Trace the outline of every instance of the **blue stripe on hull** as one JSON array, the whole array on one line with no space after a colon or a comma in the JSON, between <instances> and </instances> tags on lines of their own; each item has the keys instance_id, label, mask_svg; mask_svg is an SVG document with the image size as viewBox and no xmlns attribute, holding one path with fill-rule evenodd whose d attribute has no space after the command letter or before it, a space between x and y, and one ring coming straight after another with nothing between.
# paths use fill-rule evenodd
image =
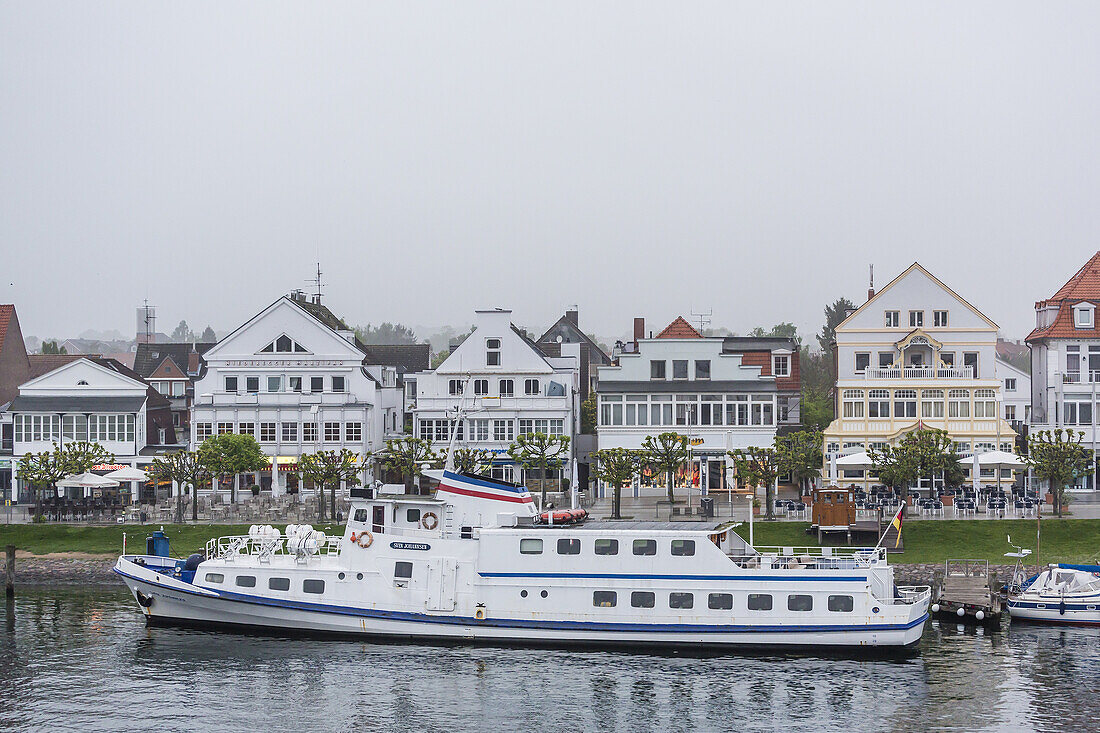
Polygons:
<instances>
[{"instance_id":1,"label":"blue stripe on hull","mask_svg":"<svg viewBox=\"0 0 1100 733\"><path fill-rule=\"evenodd\" d=\"M597 579L666 580L719 581L729 581L733 580L748 581L762 580L773 581L793 580L800 581L845 582L867 582L867 576L777 576L715 575L657 574L579 573L524 573L502 572L478 572L479 576L487 578L543 578L566 579Z\"/></svg>"},{"instance_id":2,"label":"blue stripe on hull","mask_svg":"<svg viewBox=\"0 0 1100 733\"><path fill-rule=\"evenodd\" d=\"M448 617L408 612L384 611L255 596L228 591L217 591L218 599L234 602L288 608L296 610L399 621L408 621L470 626L486 626L500 628L524 628L561 630L574 629L595 631L646 632L727 633L811 632L898 631L912 628L922 624L928 619L928 613L907 624L827 625L731 625L667 624L650 624L568 621L539 621L515 619L488 619L480 621L470 617ZM190 594L213 601L212 597L188 589L164 588L164 590ZM114 572L123 577L152 585L148 582L115 568Z\"/></svg>"}]
</instances>

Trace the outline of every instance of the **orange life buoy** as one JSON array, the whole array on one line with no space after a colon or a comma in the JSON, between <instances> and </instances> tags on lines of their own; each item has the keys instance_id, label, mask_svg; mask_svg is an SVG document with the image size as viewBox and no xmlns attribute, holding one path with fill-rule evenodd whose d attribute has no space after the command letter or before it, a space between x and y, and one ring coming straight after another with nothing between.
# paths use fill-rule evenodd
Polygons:
<instances>
[{"instance_id":1,"label":"orange life buoy","mask_svg":"<svg viewBox=\"0 0 1100 733\"><path fill-rule=\"evenodd\" d=\"M421 524L425 530L434 530L438 525L438 518L436 514L432 512L426 512L422 517Z\"/></svg>"},{"instance_id":2,"label":"orange life buoy","mask_svg":"<svg viewBox=\"0 0 1100 733\"><path fill-rule=\"evenodd\" d=\"M359 547L364 548L369 548L373 542L373 535L365 529L358 537L356 541Z\"/></svg>"}]
</instances>

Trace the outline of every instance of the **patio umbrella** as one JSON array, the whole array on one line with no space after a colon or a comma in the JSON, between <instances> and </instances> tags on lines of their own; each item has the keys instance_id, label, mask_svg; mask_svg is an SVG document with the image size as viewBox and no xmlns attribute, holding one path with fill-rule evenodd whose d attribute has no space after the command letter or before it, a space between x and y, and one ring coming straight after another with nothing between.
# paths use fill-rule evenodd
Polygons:
<instances>
[{"instance_id":1,"label":"patio umbrella","mask_svg":"<svg viewBox=\"0 0 1100 733\"><path fill-rule=\"evenodd\" d=\"M859 452L837 458L836 461L837 468L848 470L868 470L874 468L872 460L867 452Z\"/></svg>"},{"instance_id":2,"label":"patio umbrella","mask_svg":"<svg viewBox=\"0 0 1100 733\"><path fill-rule=\"evenodd\" d=\"M1001 475L1001 470L1005 468L1014 469L1022 469L1028 464L1018 456L1014 454L999 450L993 450L975 456L977 464L985 468L993 468L996 472L998 489L1000 487Z\"/></svg>"},{"instance_id":3,"label":"patio umbrella","mask_svg":"<svg viewBox=\"0 0 1100 733\"><path fill-rule=\"evenodd\" d=\"M105 474L103 478L111 479L120 482L124 481L128 482L133 481L147 481L149 477L145 471L130 467L125 467Z\"/></svg>"},{"instance_id":4,"label":"patio umbrella","mask_svg":"<svg viewBox=\"0 0 1100 733\"><path fill-rule=\"evenodd\" d=\"M978 453L974 453L971 460L972 462L972 485L976 493L980 489L980 461Z\"/></svg>"},{"instance_id":5,"label":"patio umbrella","mask_svg":"<svg viewBox=\"0 0 1100 733\"><path fill-rule=\"evenodd\" d=\"M89 472L81 474L70 476L57 483L57 487L77 487L86 489L85 494L87 496L87 489L115 487L119 485L118 481Z\"/></svg>"}]
</instances>

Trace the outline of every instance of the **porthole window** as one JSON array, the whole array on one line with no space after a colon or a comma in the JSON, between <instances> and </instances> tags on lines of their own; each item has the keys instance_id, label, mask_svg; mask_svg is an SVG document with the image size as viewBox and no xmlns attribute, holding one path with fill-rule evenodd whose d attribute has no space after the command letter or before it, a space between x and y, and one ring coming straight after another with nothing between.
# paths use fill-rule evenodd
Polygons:
<instances>
[{"instance_id":1,"label":"porthole window","mask_svg":"<svg viewBox=\"0 0 1100 733\"><path fill-rule=\"evenodd\" d=\"M751 611L770 611L773 607L773 600L771 594L749 594L747 598L747 608Z\"/></svg>"},{"instance_id":2,"label":"porthole window","mask_svg":"<svg viewBox=\"0 0 1100 733\"><path fill-rule=\"evenodd\" d=\"M268 586L270 590L283 591L289 591L290 587L290 582L289 578L273 577L269 579Z\"/></svg>"},{"instance_id":3,"label":"porthole window","mask_svg":"<svg viewBox=\"0 0 1100 733\"><path fill-rule=\"evenodd\" d=\"M363 580L363 573L358 573L357 576L357 580Z\"/></svg>"},{"instance_id":4,"label":"porthole window","mask_svg":"<svg viewBox=\"0 0 1100 733\"><path fill-rule=\"evenodd\" d=\"M324 580L314 579L307 579L303 581L303 592L313 594L321 594L324 592L325 584Z\"/></svg>"},{"instance_id":5,"label":"porthole window","mask_svg":"<svg viewBox=\"0 0 1100 733\"><path fill-rule=\"evenodd\" d=\"M548 591L544 590L542 590L540 595L544 599L548 597Z\"/></svg>"},{"instance_id":6,"label":"porthole window","mask_svg":"<svg viewBox=\"0 0 1100 733\"><path fill-rule=\"evenodd\" d=\"M828 610L831 612L851 612L854 608L854 601L853 596L847 595L830 595L828 598Z\"/></svg>"},{"instance_id":7,"label":"porthole window","mask_svg":"<svg viewBox=\"0 0 1100 733\"><path fill-rule=\"evenodd\" d=\"M220 573L206 573L205 577L205 581L211 583L219 583L219 584L224 582L224 575Z\"/></svg>"},{"instance_id":8,"label":"porthole window","mask_svg":"<svg viewBox=\"0 0 1100 733\"><path fill-rule=\"evenodd\" d=\"M802 612L808 612L813 610L813 597L809 595L799 594L788 595L787 606L789 611Z\"/></svg>"},{"instance_id":9,"label":"porthole window","mask_svg":"<svg viewBox=\"0 0 1100 733\"><path fill-rule=\"evenodd\" d=\"M708 599L708 607L712 610L731 610L733 607L733 598L732 594L724 593L710 593Z\"/></svg>"},{"instance_id":10,"label":"porthole window","mask_svg":"<svg viewBox=\"0 0 1100 733\"><path fill-rule=\"evenodd\" d=\"M240 587L244 587L251 588L256 586L256 580L255 576L237 576L235 580L235 584Z\"/></svg>"},{"instance_id":11,"label":"porthole window","mask_svg":"<svg viewBox=\"0 0 1100 733\"><path fill-rule=\"evenodd\" d=\"M520 594L521 598L526 598L528 595L528 591L526 590L521 590Z\"/></svg>"},{"instance_id":12,"label":"porthole window","mask_svg":"<svg viewBox=\"0 0 1100 733\"><path fill-rule=\"evenodd\" d=\"M671 554L674 556L693 556L695 553L695 540L673 540L671 544Z\"/></svg>"},{"instance_id":13,"label":"porthole window","mask_svg":"<svg viewBox=\"0 0 1100 733\"><path fill-rule=\"evenodd\" d=\"M338 579L340 580L344 580L345 578L346 577L344 572L340 572L338 575Z\"/></svg>"},{"instance_id":14,"label":"porthole window","mask_svg":"<svg viewBox=\"0 0 1100 733\"><path fill-rule=\"evenodd\" d=\"M669 593L669 608L674 609L689 609L693 608L693 593L677 592Z\"/></svg>"},{"instance_id":15,"label":"porthole window","mask_svg":"<svg viewBox=\"0 0 1100 733\"><path fill-rule=\"evenodd\" d=\"M520 540L520 554L541 554L543 551L543 540L538 538L525 538Z\"/></svg>"},{"instance_id":16,"label":"porthole window","mask_svg":"<svg viewBox=\"0 0 1100 733\"><path fill-rule=\"evenodd\" d=\"M631 606L637 608L653 608L655 605L655 593L646 591L635 591L631 593Z\"/></svg>"},{"instance_id":17,"label":"porthole window","mask_svg":"<svg viewBox=\"0 0 1100 733\"><path fill-rule=\"evenodd\" d=\"M580 554L580 539L563 538L557 539L557 553L560 555L576 555Z\"/></svg>"},{"instance_id":18,"label":"porthole window","mask_svg":"<svg viewBox=\"0 0 1100 733\"><path fill-rule=\"evenodd\" d=\"M656 555L656 540L648 539L638 539L633 541L633 554L637 556L651 556Z\"/></svg>"},{"instance_id":19,"label":"porthole window","mask_svg":"<svg viewBox=\"0 0 1100 733\"><path fill-rule=\"evenodd\" d=\"M617 555L618 551L618 540L614 539L596 539L594 545L594 551L596 555Z\"/></svg>"}]
</instances>

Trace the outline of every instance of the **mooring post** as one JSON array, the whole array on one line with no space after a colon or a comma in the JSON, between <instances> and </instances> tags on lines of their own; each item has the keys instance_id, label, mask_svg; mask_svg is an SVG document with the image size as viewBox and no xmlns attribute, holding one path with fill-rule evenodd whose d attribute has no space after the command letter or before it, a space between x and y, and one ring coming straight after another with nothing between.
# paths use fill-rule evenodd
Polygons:
<instances>
[{"instance_id":1,"label":"mooring post","mask_svg":"<svg viewBox=\"0 0 1100 733\"><path fill-rule=\"evenodd\" d=\"M10 544L6 546L5 579L5 592L7 597L14 597L15 569L16 547Z\"/></svg>"}]
</instances>

